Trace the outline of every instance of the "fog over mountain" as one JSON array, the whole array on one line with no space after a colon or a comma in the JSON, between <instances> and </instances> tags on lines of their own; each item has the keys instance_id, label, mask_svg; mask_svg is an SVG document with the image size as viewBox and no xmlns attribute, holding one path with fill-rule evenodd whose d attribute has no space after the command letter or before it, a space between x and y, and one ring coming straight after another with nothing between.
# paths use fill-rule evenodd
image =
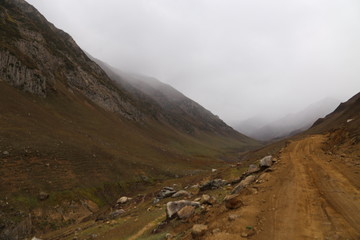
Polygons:
<instances>
[{"instance_id":1,"label":"fog over mountain","mask_svg":"<svg viewBox=\"0 0 360 240\"><path fill-rule=\"evenodd\" d=\"M331 98L325 98L320 101L314 103L308 106L304 109L298 112L294 113L287 114L287 115L275 120L267 119L260 116L247 119L243 121L233 122L232 125L237 130L253 138L260 140L266 141L281 138L287 137L308 129L318 119L324 117L336 109L340 103L340 100Z\"/></svg>"},{"instance_id":2,"label":"fog over mountain","mask_svg":"<svg viewBox=\"0 0 360 240\"><path fill-rule=\"evenodd\" d=\"M254 116L274 120L291 113L298 112L310 105L327 97L335 98L344 101L359 91L360 87L360 2L355 0L321 0L317 1L303 0L245 1L229 0L225 1L215 0L183 0L179 1L159 0L106 0L102 1L88 0L28 0L58 27L70 33L78 44L92 55L123 71L146 75L167 83L221 117L228 123L248 119Z\"/></svg>"}]
</instances>

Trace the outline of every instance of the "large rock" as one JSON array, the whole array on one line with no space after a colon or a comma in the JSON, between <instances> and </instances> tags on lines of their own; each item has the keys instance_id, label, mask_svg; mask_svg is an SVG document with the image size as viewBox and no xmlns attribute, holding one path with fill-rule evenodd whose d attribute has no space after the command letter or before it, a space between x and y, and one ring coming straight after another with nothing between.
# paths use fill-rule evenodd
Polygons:
<instances>
[{"instance_id":1,"label":"large rock","mask_svg":"<svg viewBox=\"0 0 360 240\"><path fill-rule=\"evenodd\" d=\"M200 191L202 191L216 189L223 186L227 184L228 183L224 180L220 179L216 179L209 181L206 183L200 186Z\"/></svg>"},{"instance_id":2,"label":"large rock","mask_svg":"<svg viewBox=\"0 0 360 240\"><path fill-rule=\"evenodd\" d=\"M197 238L203 236L207 232L208 228L206 225L200 224L195 224L192 228L191 233L193 238Z\"/></svg>"},{"instance_id":3,"label":"large rock","mask_svg":"<svg viewBox=\"0 0 360 240\"><path fill-rule=\"evenodd\" d=\"M165 187L157 194L156 198L161 199L170 197L177 192L173 189L175 188L169 187Z\"/></svg>"},{"instance_id":4,"label":"large rock","mask_svg":"<svg viewBox=\"0 0 360 240\"><path fill-rule=\"evenodd\" d=\"M224 198L225 205L227 209L235 209L240 207L244 205L240 197L240 195L236 194L232 194L234 195L229 195Z\"/></svg>"},{"instance_id":5,"label":"large rock","mask_svg":"<svg viewBox=\"0 0 360 240\"><path fill-rule=\"evenodd\" d=\"M190 217L194 214L195 210L195 207L193 206L186 206L184 207L177 212L177 216L181 219L185 219Z\"/></svg>"},{"instance_id":6,"label":"large rock","mask_svg":"<svg viewBox=\"0 0 360 240\"><path fill-rule=\"evenodd\" d=\"M131 199L125 196L122 197L117 200L117 204L124 204L126 203Z\"/></svg>"},{"instance_id":7,"label":"large rock","mask_svg":"<svg viewBox=\"0 0 360 240\"><path fill-rule=\"evenodd\" d=\"M231 193L231 194L235 194L239 193L242 189L250 184L255 181L256 177L255 175L251 175L249 176L248 176L237 185L234 188Z\"/></svg>"},{"instance_id":8,"label":"large rock","mask_svg":"<svg viewBox=\"0 0 360 240\"><path fill-rule=\"evenodd\" d=\"M184 190L181 190L177 192L172 195L173 198L182 197L190 197L191 195L190 193Z\"/></svg>"},{"instance_id":9,"label":"large rock","mask_svg":"<svg viewBox=\"0 0 360 240\"><path fill-rule=\"evenodd\" d=\"M209 195L205 194L203 194L200 200L200 201L201 204L205 204L212 205L216 203L216 199L213 197Z\"/></svg>"},{"instance_id":10,"label":"large rock","mask_svg":"<svg viewBox=\"0 0 360 240\"><path fill-rule=\"evenodd\" d=\"M259 161L259 166L262 168L266 168L271 167L273 162L272 161L272 156L267 156L263 158Z\"/></svg>"},{"instance_id":11,"label":"large rock","mask_svg":"<svg viewBox=\"0 0 360 240\"><path fill-rule=\"evenodd\" d=\"M192 201L185 200L181 200L179 201L172 201L167 203L166 206L166 210L167 218L172 218L183 208L187 206L199 207L201 203Z\"/></svg>"}]
</instances>

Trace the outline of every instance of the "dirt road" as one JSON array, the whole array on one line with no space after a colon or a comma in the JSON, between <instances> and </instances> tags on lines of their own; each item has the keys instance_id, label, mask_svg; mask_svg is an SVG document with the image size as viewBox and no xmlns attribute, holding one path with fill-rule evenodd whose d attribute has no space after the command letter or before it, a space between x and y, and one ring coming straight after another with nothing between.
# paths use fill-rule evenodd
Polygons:
<instances>
[{"instance_id":1,"label":"dirt road","mask_svg":"<svg viewBox=\"0 0 360 240\"><path fill-rule=\"evenodd\" d=\"M283 150L279 161L274 167L274 171L260 176L260 183L254 185L251 189L252 193L244 196L245 207L231 212L240 216L237 220L229 224L228 218L229 212L225 212L209 225L213 228L221 228L221 233L211 235L206 239L243 239L247 238L260 240L317 239L335 240L340 239L360 239L360 170L358 165L343 167L343 163L335 156L326 154L322 149L322 142L326 140L325 136L318 135L292 142ZM254 226L255 231L247 231L248 226Z\"/></svg>"}]
</instances>

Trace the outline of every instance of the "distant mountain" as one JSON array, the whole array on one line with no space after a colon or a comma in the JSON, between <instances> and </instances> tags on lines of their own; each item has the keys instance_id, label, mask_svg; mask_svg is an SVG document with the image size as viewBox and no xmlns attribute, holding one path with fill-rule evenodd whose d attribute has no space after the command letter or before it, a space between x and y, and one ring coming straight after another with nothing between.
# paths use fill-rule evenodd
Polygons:
<instances>
[{"instance_id":1,"label":"distant mountain","mask_svg":"<svg viewBox=\"0 0 360 240\"><path fill-rule=\"evenodd\" d=\"M312 104L306 108L301 111L296 113L290 114L279 119L271 122L265 123L263 119L259 118L243 121L234 125L235 129L253 138L264 141L269 141L269 140L282 138L294 135L309 128L317 119L324 116L335 109L340 102L341 101L331 98L326 98L322 100Z\"/></svg>"}]
</instances>

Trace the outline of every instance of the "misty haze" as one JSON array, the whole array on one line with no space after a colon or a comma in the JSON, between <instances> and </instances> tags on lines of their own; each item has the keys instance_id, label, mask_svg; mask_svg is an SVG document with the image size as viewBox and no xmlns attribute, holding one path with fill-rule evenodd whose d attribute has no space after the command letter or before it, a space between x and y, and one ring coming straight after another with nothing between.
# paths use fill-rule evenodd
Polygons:
<instances>
[{"instance_id":1,"label":"misty haze","mask_svg":"<svg viewBox=\"0 0 360 240\"><path fill-rule=\"evenodd\" d=\"M355 0L273 0L103 0L0 0L0 240L86 240L95 239L118 240L175 240L217 240L360 239L360 28L360 2Z\"/></svg>"}]
</instances>

